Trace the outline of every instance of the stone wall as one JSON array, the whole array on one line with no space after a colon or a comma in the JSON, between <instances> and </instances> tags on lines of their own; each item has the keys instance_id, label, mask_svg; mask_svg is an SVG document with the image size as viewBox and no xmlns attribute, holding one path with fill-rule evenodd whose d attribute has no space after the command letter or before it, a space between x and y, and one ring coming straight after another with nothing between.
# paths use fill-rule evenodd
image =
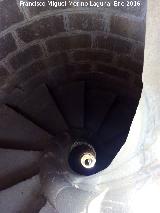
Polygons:
<instances>
[{"instance_id":1,"label":"stone wall","mask_svg":"<svg viewBox=\"0 0 160 213\"><path fill-rule=\"evenodd\" d=\"M19 0L2 0L0 3L0 83L1 91L8 91L14 87L22 88L26 85L30 85L35 86L50 79L55 79L55 85L58 81L69 80L82 73L86 75L90 73L96 76L101 75L114 85L120 85L125 90L134 95L140 95L142 84L141 77L143 66L143 57L144 45L145 25L146 3L144 0L141 1L141 7L113 7L107 8L75 7L71 6L54 8L55 7L20 7Z\"/></svg>"}]
</instances>

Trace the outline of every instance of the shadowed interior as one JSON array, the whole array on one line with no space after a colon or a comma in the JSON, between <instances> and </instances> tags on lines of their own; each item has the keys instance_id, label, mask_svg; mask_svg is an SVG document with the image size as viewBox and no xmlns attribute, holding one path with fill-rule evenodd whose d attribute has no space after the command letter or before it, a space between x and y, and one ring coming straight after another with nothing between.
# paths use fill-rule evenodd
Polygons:
<instances>
[{"instance_id":1,"label":"shadowed interior","mask_svg":"<svg viewBox=\"0 0 160 213\"><path fill-rule=\"evenodd\" d=\"M125 142L134 116L137 108L142 89L142 77L144 48L146 5L146 0L140 0L140 6L125 7L121 6L117 7L97 8L87 6L85 7L75 7L67 3L67 7L20 7L19 0L2 0L0 3L0 103L0 148L12 150L40 151L41 152L60 135L65 132L71 136L71 144L78 140L86 142L94 147L96 154L96 164L91 173L74 165L71 166L74 171L84 175L90 175L98 172L108 167ZM16 173L23 170L23 166L5 174L10 175L14 181L5 181L5 176L0 177L3 180L0 188L6 189L27 179L38 173L37 161L34 169L33 161L30 167L25 165L26 171L16 177ZM70 152L69 158L75 165L77 158L76 150L74 154ZM61 146L65 148L63 142ZM12 212L8 210L7 213Z\"/></svg>"}]
</instances>

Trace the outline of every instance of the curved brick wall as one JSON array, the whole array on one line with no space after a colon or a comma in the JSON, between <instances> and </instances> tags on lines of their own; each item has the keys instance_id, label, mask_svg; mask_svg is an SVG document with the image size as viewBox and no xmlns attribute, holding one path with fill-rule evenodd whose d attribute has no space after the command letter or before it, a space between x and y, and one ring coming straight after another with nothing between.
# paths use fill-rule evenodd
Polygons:
<instances>
[{"instance_id":1,"label":"curved brick wall","mask_svg":"<svg viewBox=\"0 0 160 213\"><path fill-rule=\"evenodd\" d=\"M88 75L92 72L93 78L100 78L108 80L109 84L128 93L135 95L139 95L141 91L141 76L143 65L144 35L145 35L145 20L146 2L141 0L141 7L134 8L116 7L95 9L88 7L83 8L67 6L66 8L60 7L59 8L45 7L38 8L36 7L28 8L19 6L19 0L0 0L0 83L1 91L9 91L14 87L18 87L22 88L26 86L31 88L45 81L52 79L57 82L83 76L83 74Z\"/></svg>"}]
</instances>

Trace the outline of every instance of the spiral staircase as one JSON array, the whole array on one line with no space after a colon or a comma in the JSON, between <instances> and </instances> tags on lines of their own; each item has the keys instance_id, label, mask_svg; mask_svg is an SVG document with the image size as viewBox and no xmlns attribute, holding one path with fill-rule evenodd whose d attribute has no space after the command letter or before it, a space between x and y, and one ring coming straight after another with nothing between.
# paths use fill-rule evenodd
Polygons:
<instances>
[{"instance_id":1,"label":"spiral staircase","mask_svg":"<svg viewBox=\"0 0 160 213\"><path fill-rule=\"evenodd\" d=\"M53 86L52 82L40 85L32 90L17 88L1 101L0 110L0 204L1 213L16 213L14 212L33 213L37 212L44 213L55 213L59 212L78 213L83 212L84 207L92 198L94 194L90 192L85 184L83 186L83 178L91 176L108 167L125 142L130 128L131 123L137 107L138 100L121 95L114 90L108 88L107 84L97 79L81 77L69 82ZM93 154L96 161L92 168L87 168L80 163L80 159L85 152ZM88 166L91 161L85 161Z\"/></svg>"}]
</instances>

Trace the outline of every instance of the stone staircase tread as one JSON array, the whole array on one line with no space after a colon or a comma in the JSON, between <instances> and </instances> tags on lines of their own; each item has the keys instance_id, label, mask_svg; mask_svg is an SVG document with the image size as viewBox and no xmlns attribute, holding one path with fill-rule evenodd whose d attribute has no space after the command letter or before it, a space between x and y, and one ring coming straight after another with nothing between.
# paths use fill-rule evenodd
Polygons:
<instances>
[{"instance_id":1,"label":"stone staircase tread","mask_svg":"<svg viewBox=\"0 0 160 213\"><path fill-rule=\"evenodd\" d=\"M84 126L84 97L85 83L82 81L78 82L74 82L57 87L53 90L53 93L55 96L60 109L64 116L66 120L70 127L77 128L83 128Z\"/></svg>"},{"instance_id":2,"label":"stone staircase tread","mask_svg":"<svg viewBox=\"0 0 160 213\"><path fill-rule=\"evenodd\" d=\"M39 126L47 131L52 134L55 134L68 129L68 128L53 98L50 94L46 86L44 85L40 85L39 87L35 89L32 93L27 96L27 94L24 94L23 97L19 103L15 103L13 100L11 104L12 105L17 108L25 115L29 118L35 123L39 125Z\"/></svg>"},{"instance_id":3,"label":"stone staircase tread","mask_svg":"<svg viewBox=\"0 0 160 213\"><path fill-rule=\"evenodd\" d=\"M6 213L14 213L19 212L28 213L28 212L32 213L39 212L39 211L42 207L44 204L44 199L41 195L40 192L41 188L40 181L38 176L35 176L31 178L17 184L7 189L0 191L0 206L1 212Z\"/></svg>"},{"instance_id":4,"label":"stone staircase tread","mask_svg":"<svg viewBox=\"0 0 160 213\"><path fill-rule=\"evenodd\" d=\"M14 150L12 149L0 149L0 190L4 189L16 184L17 183L26 179L33 176L39 172L39 161L41 154L41 152L35 151Z\"/></svg>"},{"instance_id":5,"label":"stone staircase tread","mask_svg":"<svg viewBox=\"0 0 160 213\"><path fill-rule=\"evenodd\" d=\"M0 110L0 147L3 148L8 148L27 150L40 150L44 149L49 143L51 139L52 141L52 136L42 129L29 120L27 119L22 115L10 107L6 105L1 105Z\"/></svg>"}]
</instances>

